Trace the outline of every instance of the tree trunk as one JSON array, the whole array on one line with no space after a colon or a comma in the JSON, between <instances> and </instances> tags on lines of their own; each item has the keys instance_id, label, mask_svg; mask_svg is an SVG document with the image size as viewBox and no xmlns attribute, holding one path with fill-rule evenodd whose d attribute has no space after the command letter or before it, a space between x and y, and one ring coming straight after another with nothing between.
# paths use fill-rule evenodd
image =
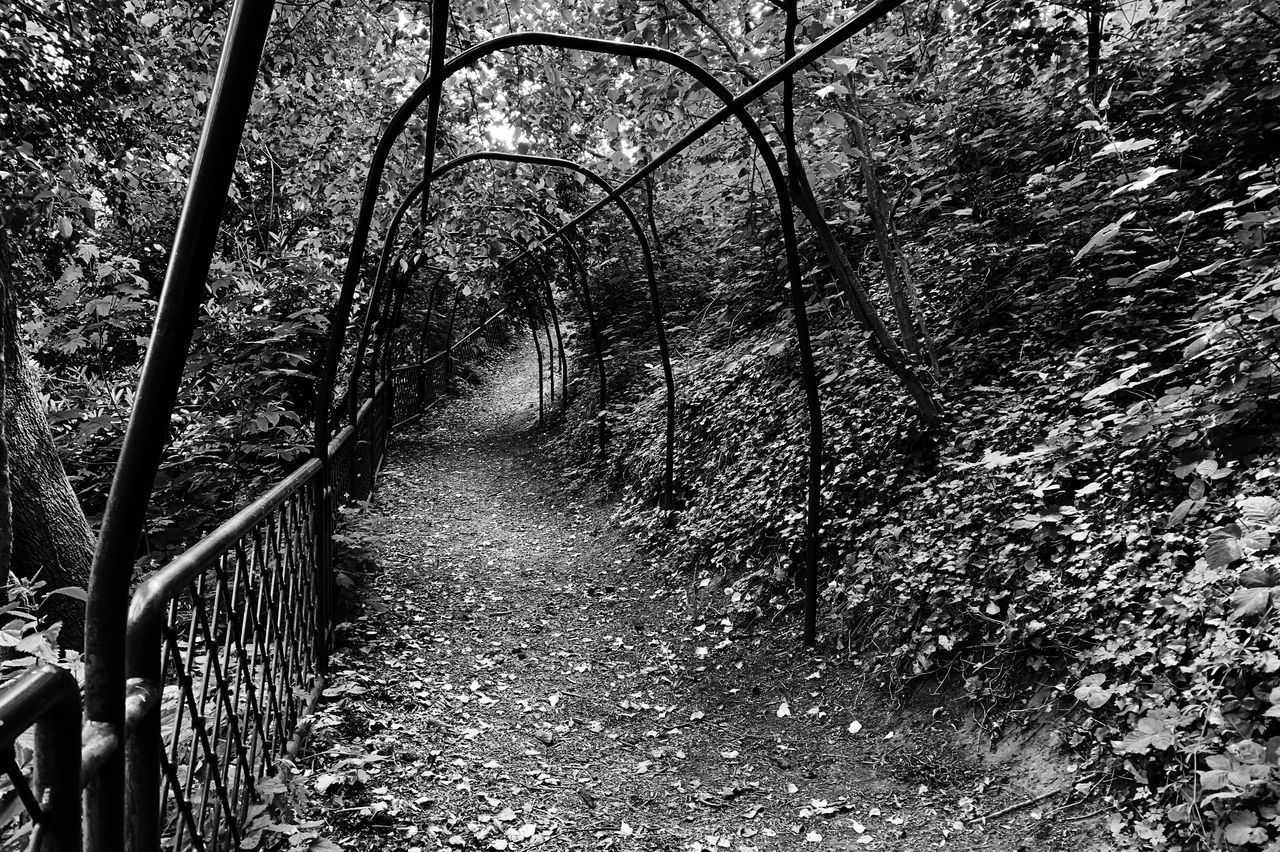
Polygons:
<instances>
[{"instance_id":1,"label":"tree trunk","mask_svg":"<svg viewBox=\"0 0 1280 852\"><path fill-rule=\"evenodd\" d=\"M4 301L3 336L5 385L3 417L9 464L8 475L11 498L12 553L5 574L27 579L36 578L44 582L46 591L72 586L82 588L86 585L93 551L93 535L57 452L39 394L36 372L17 340L17 320L11 285L12 266L5 237L0 232L0 300ZM63 595L50 596L39 610L43 619L63 621L60 646L79 650L83 640L84 606L79 600Z\"/></svg>"},{"instance_id":2,"label":"tree trunk","mask_svg":"<svg viewBox=\"0 0 1280 852\"><path fill-rule=\"evenodd\" d=\"M907 261L898 238L892 215L881 184L873 150L866 129L865 120L856 96L850 95L851 125L856 146L862 152L861 165L867 199L878 249L885 272L887 286L892 299L904 347L919 359L922 353L920 339L923 338L923 349L935 374L939 371L936 354L928 332L919 296L916 291ZM915 335L917 321L920 327L920 338Z\"/></svg>"},{"instance_id":3,"label":"tree trunk","mask_svg":"<svg viewBox=\"0 0 1280 852\"><path fill-rule=\"evenodd\" d=\"M790 78L784 82L782 101L783 117L783 140L786 152L789 191L795 205L812 226L830 262L832 273L858 318L870 333L869 342L873 356L901 381L914 401L917 415L928 428L936 427L941 421L940 410L931 392L916 373L886 327L858 278L856 271L822 213L797 150L794 127L794 84ZM787 8L788 22L784 51L794 52L794 34L796 23L795 4L793 0Z\"/></svg>"},{"instance_id":4,"label":"tree trunk","mask_svg":"<svg viewBox=\"0 0 1280 852\"><path fill-rule=\"evenodd\" d=\"M12 512L8 449L5 424L5 418L1 415L6 410L6 393L7 379L6 375L7 323L0 321L0 605L8 601L7 586L9 581L12 550ZM0 270L0 318L8 315L9 290L6 272ZM4 239L3 233L0 233L0 242Z\"/></svg>"},{"instance_id":5,"label":"tree trunk","mask_svg":"<svg viewBox=\"0 0 1280 852\"><path fill-rule=\"evenodd\" d=\"M649 226L652 233L654 251L661 263L664 252L654 212L654 194L653 179L650 175L645 181L646 199L646 213Z\"/></svg>"},{"instance_id":6,"label":"tree trunk","mask_svg":"<svg viewBox=\"0 0 1280 852\"><path fill-rule=\"evenodd\" d=\"M857 317L869 332L868 341L873 356L900 380L915 404L917 415L926 426L935 427L941 422L941 411L932 393L912 367L885 325L870 297L862 286L857 272L819 209L806 175L802 172L791 182L792 197L800 211L811 224L824 250L831 262L832 272Z\"/></svg>"},{"instance_id":7,"label":"tree trunk","mask_svg":"<svg viewBox=\"0 0 1280 852\"><path fill-rule=\"evenodd\" d=\"M1101 47L1105 10L1103 0L1090 0L1087 13L1087 70L1089 95L1095 105L1099 100L1099 80Z\"/></svg>"},{"instance_id":8,"label":"tree trunk","mask_svg":"<svg viewBox=\"0 0 1280 852\"><path fill-rule=\"evenodd\" d=\"M898 263L888 236L887 209L862 117L856 101L851 98L852 112L851 128L855 144L861 153L861 168L869 211L879 255L882 262L888 292L892 301L903 348L912 355L919 357L922 353L920 342L916 335L910 304L900 279Z\"/></svg>"}]
</instances>

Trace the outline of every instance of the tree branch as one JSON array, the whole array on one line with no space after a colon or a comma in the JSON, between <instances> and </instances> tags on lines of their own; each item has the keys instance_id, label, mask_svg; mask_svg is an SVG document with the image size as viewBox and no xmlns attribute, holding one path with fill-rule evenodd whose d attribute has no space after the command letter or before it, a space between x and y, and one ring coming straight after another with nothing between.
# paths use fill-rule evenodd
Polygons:
<instances>
[{"instance_id":1,"label":"tree branch","mask_svg":"<svg viewBox=\"0 0 1280 852\"><path fill-rule=\"evenodd\" d=\"M678 0L676 1L714 34L736 66L739 73L748 85L755 84L756 78L743 65L739 53L724 33L706 14L689 0Z\"/></svg>"}]
</instances>

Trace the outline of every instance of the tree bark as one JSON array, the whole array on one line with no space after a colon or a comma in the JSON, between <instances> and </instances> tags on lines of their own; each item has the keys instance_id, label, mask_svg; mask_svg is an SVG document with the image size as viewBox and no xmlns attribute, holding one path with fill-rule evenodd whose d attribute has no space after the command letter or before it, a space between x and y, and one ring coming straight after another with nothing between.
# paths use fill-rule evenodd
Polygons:
<instances>
[{"instance_id":1,"label":"tree bark","mask_svg":"<svg viewBox=\"0 0 1280 852\"><path fill-rule=\"evenodd\" d=\"M655 253L661 262L664 251L654 212L654 201L653 180L651 175L645 179L646 201L646 213L648 222L653 238L653 245Z\"/></svg>"},{"instance_id":2,"label":"tree bark","mask_svg":"<svg viewBox=\"0 0 1280 852\"><path fill-rule=\"evenodd\" d=\"M889 238L887 208L863 120L856 101L851 98L852 118L850 124L855 144L862 154L861 164L865 193L878 251L884 271L886 286L892 302L903 348L913 356L921 357L922 348L916 333L910 304L900 278L898 263Z\"/></svg>"},{"instance_id":3,"label":"tree bark","mask_svg":"<svg viewBox=\"0 0 1280 852\"><path fill-rule=\"evenodd\" d=\"M1101 49L1104 19L1106 13L1103 0L1090 0L1088 7L1086 23L1087 27L1087 66L1088 88L1091 100L1096 104L1099 99L1099 81Z\"/></svg>"},{"instance_id":4,"label":"tree bark","mask_svg":"<svg viewBox=\"0 0 1280 852\"><path fill-rule=\"evenodd\" d=\"M12 552L12 512L8 449L4 416L0 416L0 604L7 602ZM0 414L6 410L6 394L7 380L6 373L7 323L0 321ZM9 290L6 272L0 270L0 318L8 315ZM0 242L5 237L0 232Z\"/></svg>"},{"instance_id":5,"label":"tree bark","mask_svg":"<svg viewBox=\"0 0 1280 852\"><path fill-rule=\"evenodd\" d=\"M831 262L832 272L855 315L869 332L868 341L872 355L900 380L915 404L917 415L926 426L935 427L941 422L941 411L933 394L913 368L884 323L866 291L862 286L856 270L827 222L822 215L805 174L799 171L792 180L792 197L800 211L813 227L820 243Z\"/></svg>"},{"instance_id":6,"label":"tree bark","mask_svg":"<svg viewBox=\"0 0 1280 852\"><path fill-rule=\"evenodd\" d=\"M5 573L28 580L35 578L44 581L46 592L70 586L82 588L86 585L93 548L93 536L83 511L67 477L55 446L38 389L37 374L17 338L16 308L12 294L12 264L4 234L0 232L0 289L4 303L3 332L5 386L3 416L8 456L8 474L11 503L12 554ZM62 594L48 597L40 609L42 620L64 622L59 645L69 649L79 649L82 643L84 608L80 601Z\"/></svg>"},{"instance_id":7,"label":"tree bark","mask_svg":"<svg viewBox=\"0 0 1280 852\"><path fill-rule=\"evenodd\" d=\"M915 289L907 261L898 238L892 215L881 184L873 150L866 129L866 123L856 96L850 95L851 125L855 144L862 153L861 166L867 199L878 249L885 272L886 282L893 303L904 347L919 359L922 353L927 355L935 375L938 370L936 354L928 332L919 296ZM920 328L920 337L916 332L917 322Z\"/></svg>"},{"instance_id":8,"label":"tree bark","mask_svg":"<svg viewBox=\"0 0 1280 852\"><path fill-rule=\"evenodd\" d=\"M857 272L822 213L797 150L794 127L794 82L789 78L784 82L782 99L783 119L783 142L785 147L789 189L794 203L804 217L812 226L830 262L832 273L858 318L870 333L869 340L872 353L892 374L898 377L914 401L917 415L928 428L936 427L941 422L941 414L934 396L912 367L883 322L857 276ZM797 20L795 0L790 0L784 10L787 14L787 28L784 43L784 57L794 52L794 36Z\"/></svg>"}]
</instances>

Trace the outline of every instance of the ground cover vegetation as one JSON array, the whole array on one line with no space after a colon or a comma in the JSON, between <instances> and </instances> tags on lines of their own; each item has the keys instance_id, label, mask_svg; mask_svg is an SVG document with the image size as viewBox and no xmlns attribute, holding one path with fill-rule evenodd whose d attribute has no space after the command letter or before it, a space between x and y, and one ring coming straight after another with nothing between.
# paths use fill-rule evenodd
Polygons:
<instances>
[{"instance_id":1,"label":"ground cover vegetation","mask_svg":"<svg viewBox=\"0 0 1280 852\"><path fill-rule=\"evenodd\" d=\"M1280 300L1276 253L1280 9L1250 2L954 2L910 3L752 108L781 156L800 223L805 281L824 406L823 632L864 674L898 695L939 679L963 694L993 727L1051 717L1062 746L1088 762L1088 789L1111 796L1125 837L1152 848L1279 848L1280 660L1276 646L1280 456L1273 433ZM622 497L621 520L674 563L723 587L726 614L740 630L789 630L803 545L806 430L775 199L759 159L740 133L724 128L629 195L654 247L679 407L674 506L661 508L664 384L635 236L616 212L594 219L569 236L587 260L589 294L546 231L598 197L582 177L530 164L474 163L432 187L431 212L409 211L391 267L405 294L391 360L416 359L501 305L546 325L545 271L578 353L561 450L583 474L609 477ZM0 526L0 558L12 573L3 638L15 670L30 654L73 660L78 630L62 636L30 614L37 603L69 625L131 399L229 7L223 2L51 4L20 0L0 13L0 197L6 447L54 445L68 482L0 464L15 509ZM375 133L427 67L428 4L327 2L279 5L148 533L138 552L145 572L197 537L310 451L314 379ZM654 63L528 48L491 57L449 83L434 162L484 147L566 157L618 181L719 105L703 87ZM736 89L750 84L844 18L851 4L657 2L452 5L449 52L507 32L541 29L658 45L690 58ZM54 504L69 484L86 517L60 525L56 559L24 560L31 523L16 507ZM417 119L392 156L374 235L422 172L424 123ZM48 416L38 423L14 413L17 399L37 400ZM592 378L597 356L607 367L607 409Z\"/></svg>"},{"instance_id":2,"label":"ground cover vegetation","mask_svg":"<svg viewBox=\"0 0 1280 852\"><path fill-rule=\"evenodd\" d=\"M857 664L895 693L942 680L970 700L995 728L1052 714L1058 741L1097 771L1083 785L1110 790L1137 842L1156 848L1261 848L1275 843L1276 675L1273 614L1276 449L1273 437L1276 256L1265 235L1276 214L1274 28L1263 9L1216 5L1106 10L1105 47L1090 60L1089 22L1098 9L988 8L932 18L910 11L875 41L796 92L800 148L817 200L859 277L894 323L894 288L915 279L914 319L894 329L943 416L936 427L866 342L875 332L849 313L851 298L817 226L806 238L828 432L824 587L829 641L848 645ZM658 218L676 305L689 327L672 338L681 354L679 484L684 509L674 523L651 500L659 468L657 402L643 396L615 418L612 471L630 498L621 515L665 553L723 584L725 608L744 628L798 602L805 419L776 281L777 242L766 200L733 217L697 178L661 184ZM698 199L718 212L690 228L685 199Z\"/></svg>"}]
</instances>

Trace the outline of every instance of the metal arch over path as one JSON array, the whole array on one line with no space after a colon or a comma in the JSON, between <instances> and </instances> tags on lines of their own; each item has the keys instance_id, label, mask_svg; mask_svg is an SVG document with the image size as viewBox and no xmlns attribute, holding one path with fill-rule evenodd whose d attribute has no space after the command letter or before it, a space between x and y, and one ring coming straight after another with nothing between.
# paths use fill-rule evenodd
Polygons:
<instances>
[{"instance_id":1,"label":"metal arch over path","mask_svg":"<svg viewBox=\"0 0 1280 852\"><path fill-rule=\"evenodd\" d=\"M565 249L569 264L577 275L582 291L583 310L586 314L598 371L599 388L598 393L599 417L601 449L603 449L607 436L605 417L607 413L608 399L608 380L604 357L605 345L603 334L599 326L592 299L588 275L581 255L569 235L561 233L557 235ZM527 208L520 208L539 221L550 235L556 232L556 225L551 219L539 211Z\"/></svg>"},{"instance_id":2,"label":"metal arch over path","mask_svg":"<svg viewBox=\"0 0 1280 852\"><path fill-rule=\"evenodd\" d=\"M562 406L567 404L567 363L564 357L558 317L554 309L554 297L551 283L552 277L543 263L529 249L528 244L509 235L497 235L496 239L513 246L517 251L517 257L532 259L536 269L536 276L544 284L541 290L535 286L531 293L525 289L526 307L537 352L539 392L539 425L545 421L545 412L543 406L544 369L543 352L537 338L536 326L540 320L545 337L546 347L545 377L549 381L550 405L555 403L555 379L557 355L562 369ZM514 275L514 262L500 267ZM552 337L553 329L555 333L554 343Z\"/></svg>"},{"instance_id":3,"label":"metal arch over path","mask_svg":"<svg viewBox=\"0 0 1280 852\"><path fill-rule=\"evenodd\" d=\"M266 635L279 624L237 622L249 635L254 654L263 642L289 643L310 668L302 685L276 672L281 700L292 705L300 688L320 694L331 635L328 598L332 567L330 545L336 497L359 444L353 436L364 429L371 471L386 437L386 414L393 402L389 390L378 389L360 409L370 417L343 429L334 441L318 440L315 456L153 578L135 595L133 618L127 612L133 565L200 306L274 4L268 0L235 0L148 348L94 555L86 614L84 730L81 735L38 739L38 761L58 750L78 763L87 790L85 819L87 848L104 852L120 849L153 852L159 839L159 709L166 671L159 668L160 649L190 656L200 652L163 636L164 621L147 623L183 593L198 594L206 575L224 583L221 565L247 583L284 566L274 548L284 546L303 569L310 596L289 605L294 633ZM731 100L551 236L569 233L738 111L901 4L904 0L876 0ZM417 93L399 109L375 151L349 257L363 258L387 156L411 114L426 98L438 101L443 83L457 68L500 49L574 39L540 34L512 34L465 51L451 63L443 63L443 26L433 31L433 91ZM237 734L216 749L207 742L245 725L245 732L294 723L293 710L281 716L259 705L235 706L219 680L211 731L180 672L179 677L206 760L229 756ZM0 727L5 737L50 720L64 707L61 679L31 674L21 679L22 701L10 701L15 685L0 693ZM350 263L335 308L319 396L329 405L360 267ZM235 783L252 786L289 733L283 728L262 740L262 753L236 751ZM48 804L27 805L36 821L51 826L72 816L65 794L47 786ZM231 653L236 637L205 625L206 662ZM223 786L214 791L213 814L233 819L242 789ZM193 821L189 803L176 802L182 824L194 832L204 824L204 803ZM213 840L196 848L220 848L239 828L213 825ZM614 46L620 55L661 58L635 45ZM257 541L249 569L239 561L245 541ZM216 607L205 615L216 619L252 617L252 611L227 614ZM218 729L224 710L249 714ZM327 411L316 423L318 437L330 434ZM246 647L236 643L233 661L244 667ZM446 3L438 0L433 20L443 20ZM231 606L212 591L211 603ZM806 612L806 631L811 632L812 613Z\"/></svg>"},{"instance_id":4,"label":"metal arch over path","mask_svg":"<svg viewBox=\"0 0 1280 852\"><path fill-rule=\"evenodd\" d=\"M394 284L397 276L386 274L391 256L390 245L396 230L392 230L385 244L363 323L347 387L347 394L353 423L360 403L359 378L365 371L371 374L372 392L393 373L391 339L400 327L401 310L414 273L424 263L421 254L398 277L403 282L400 287ZM418 345L417 363L423 362L422 350L429 332L430 309L436 286L446 272L442 270L433 281L428 294L428 312ZM545 297L552 320L557 341L561 338L560 323L547 279ZM455 291L446 336L444 352L449 352L459 292ZM506 236L499 236L516 247L519 258L530 256L530 246ZM558 352L562 375L562 385L566 383L567 368L562 345L558 344L552 349ZM398 217L404 214L417 196L411 194L398 209ZM369 370L364 369L364 355L372 340ZM543 324L551 347L550 335L552 328ZM552 398L554 398L554 375L552 375ZM446 362L446 380L451 372ZM471 207L484 206L468 204L460 206ZM493 209L498 209L496 205L487 205Z\"/></svg>"},{"instance_id":5,"label":"metal arch over path","mask_svg":"<svg viewBox=\"0 0 1280 852\"><path fill-rule=\"evenodd\" d=\"M392 247L401 222L418 196L427 193L435 180L460 167L476 162L491 161L532 164L572 171L582 175L609 196L615 188L594 170L580 164L561 158L496 151L482 151L462 155L442 165L417 183L402 200L389 223L370 297L370 306L377 302L380 289L383 285ZM675 401L676 392L663 311L650 244L642 224L625 198L618 196L614 202L629 224L640 246L646 275L652 316L664 374L666 431L665 436L663 501L666 508L671 508L674 487ZM356 352L362 352L365 345L363 335ZM359 369L360 358L356 359L354 369ZM564 236L559 231L553 237Z\"/></svg>"},{"instance_id":6,"label":"metal arch over path","mask_svg":"<svg viewBox=\"0 0 1280 852\"><path fill-rule=\"evenodd\" d=\"M605 448L607 441L607 426L605 419L608 403L608 378L604 355L607 345L596 314L589 277L580 251L569 234L559 233L556 238L565 250L569 268L581 287L580 302L588 324L598 376L599 436L601 450ZM419 363L424 359L427 325L430 319L436 285L446 272L441 269L429 289L426 317L415 357ZM558 224L540 211L523 204L515 210L533 218L544 228L544 235L555 234ZM461 206L472 209L507 210L512 208L492 203L467 203L436 211L438 213ZM388 255L400 221L394 217L382 250L384 257ZM382 369L387 369L390 365L384 362ZM369 333L362 328L362 335ZM411 198L405 204L413 203ZM503 268L514 261L508 261Z\"/></svg>"},{"instance_id":7,"label":"metal arch over path","mask_svg":"<svg viewBox=\"0 0 1280 852\"><path fill-rule=\"evenodd\" d=\"M557 234L565 249L569 264L576 273L581 288L583 309L587 319L597 366L599 383L598 390L599 419L601 448L603 449L607 436L606 420L608 403L608 378L605 363L605 349L606 343L594 307L589 279L583 259L569 234ZM556 226L550 218L537 210L525 209L527 213L535 217L546 229L548 236L556 231Z\"/></svg>"},{"instance_id":8,"label":"metal arch over path","mask_svg":"<svg viewBox=\"0 0 1280 852\"><path fill-rule=\"evenodd\" d=\"M567 360L564 353L562 336L558 313L555 304L552 282L554 277L542 260L531 251L528 244L509 235L501 234L496 238L513 246L518 250L518 257L531 259L536 267L536 273L543 285L541 293L536 293L531 305L540 309L545 302L547 317L543 316L543 329L547 336L548 354L549 360L547 373L550 384L551 403L555 402L555 368L558 359L561 370L561 404L563 409L568 403L568 383ZM515 261L503 266L515 273ZM553 330L555 337L554 345L551 338ZM543 381L540 372L539 382ZM551 323L546 322L548 315Z\"/></svg>"},{"instance_id":9,"label":"metal arch over path","mask_svg":"<svg viewBox=\"0 0 1280 852\"><path fill-rule=\"evenodd\" d=\"M590 282L581 254L569 235L561 233L556 237L565 250L569 268L577 279L581 290L579 299L587 320L598 375L599 435L601 451L605 448L607 441L607 426L605 419L608 403L608 379L604 356L606 342L595 311ZM423 362L436 287L447 271L439 269L428 291L428 300L421 333L415 355L416 362ZM533 208L521 205L517 210L535 219L544 228L544 235L554 234L558 226L551 218ZM435 211L439 213L459 207L490 210L506 210L511 208L493 203L466 203ZM388 256L395 232L390 229L383 248L383 257ZM389 358L385 357L378 367L385 372L391 369ZM361 340L368 334L369 316L367 312ZM513 259L502 264L504 269L517 259ZM532 250L522 246L522 256ZM403 293L399 293L396 300L403 301ZM411 204L412 197L404 205ZM361 363L358 355L355 363ZM379 288L375 280L375 291ZM562 374L564 370L562 354Z\"/></svg>"},{"instance_id":10,"label":"metal arch over path","mask_svg":"<svg viewBox=\"0 0 1280 852\"><path fill-rule=\"evenodd\" d=\"M822 410L816 368L813 357L792 207L781 167L761 128L744 108L770 88L765 82L789 67L791 73L777 77L780 82L840 43L831 37L862 19L861 12L736 98L723 83L691 60L676 53L653 46L542 32L517 33L489 40L462 52L439 69L440 77L430 73L394 114L381 136L371 164L337 310L344 328L367 244L377 194L390 150L423 100L430 100L429 109L437 108L443 82L458 71L495 52L521 46L540 46L659 61L683 71L705 86L724 104L719 111L687 134L600 201L560 230L564 231L602 208L608 200L621 200L622 193L731 115L739 120L764 161L775 191L782 226L789 276L791 308L799 352L809 426L805 543L804 639L813 643L816 631L817 580L821 523ZM328 417L320 408L329 405L343 340L332 337L317 400L317 426ZM674 428L669 425L665 491L670 509ZM316 451L319 456L326 439L317 427ZM903 0L882 0L883 14ZM429 193L433 174L424 177L424 193ZM428 149L434 150L434 139L428 139Z\"/></svg>"}]
</instances>

